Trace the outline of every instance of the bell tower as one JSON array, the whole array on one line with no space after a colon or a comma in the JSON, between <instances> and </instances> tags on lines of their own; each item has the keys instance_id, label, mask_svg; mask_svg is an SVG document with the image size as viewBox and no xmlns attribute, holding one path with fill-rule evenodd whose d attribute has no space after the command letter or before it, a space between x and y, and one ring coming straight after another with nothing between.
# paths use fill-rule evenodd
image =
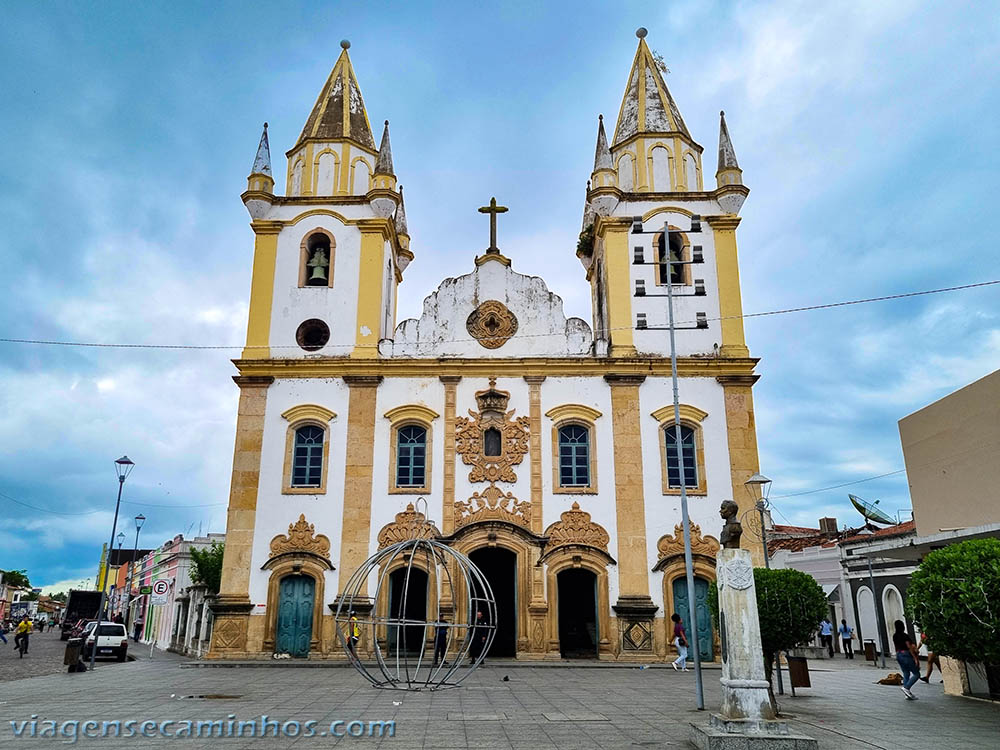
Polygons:
<instances>
[{"instance_id":1,"label":"bell tower","mask_svg":"<svg viewBox=\"0 0 1000 750\"><path fill-rule=\"evenodd\" d=\"M275 196L266 123L243 198L256 237L247 342L243 358L351 357L378 358L380 340L391 337L395 326L396 293L406 267L413 258L402 195L393 164L387 119L377 150L361 91L348 52L350 43L344 39L341 52L294 145L287 153L286 196Z\"/></svg>"},{"instance_id":2,"label":"bell tower","mask_svg":"<svg viewBox=\"0 0 1000 750\"><path fill-rule=\"evenodd\" d=\"M602 117L599 122L593 172L587 188L583 225L577 252L591 282L596 353L616 357L669 355L665 286L673 286L677 331L678 353L682 356L749 356L743 337L735 235L740 219L738 213L747 194L724 117L721 122L717 187L713 190L704 184L701 147L693 138L664 80L665 64L648 48L645 28L637 31L638 45L626 83L612 140L609 146Z\"/></svg>"}]
</instances>

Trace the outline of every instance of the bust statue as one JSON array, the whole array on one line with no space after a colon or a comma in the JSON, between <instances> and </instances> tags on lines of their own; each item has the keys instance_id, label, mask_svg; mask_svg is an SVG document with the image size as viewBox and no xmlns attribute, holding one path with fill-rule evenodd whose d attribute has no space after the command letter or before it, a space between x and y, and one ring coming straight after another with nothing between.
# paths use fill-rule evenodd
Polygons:
<instances>
[{"instance_id":1,"label":"bust statue","mask_svg":"<svg viewBox=\"0 0 1000 750\"><path fill-rule=\"evenodd\" d=\"M723 548L739 548L742 531L741 523L736 518L739 509L737 504L731 500L722 501L720 508L720 515L725 522L720 537L720 541Z\"/></svg>"}]
</instances>

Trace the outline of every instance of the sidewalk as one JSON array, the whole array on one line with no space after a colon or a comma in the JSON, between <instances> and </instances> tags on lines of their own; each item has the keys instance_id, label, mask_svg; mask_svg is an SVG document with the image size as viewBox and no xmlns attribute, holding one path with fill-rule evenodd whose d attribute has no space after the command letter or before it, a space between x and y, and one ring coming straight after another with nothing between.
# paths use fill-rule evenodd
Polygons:
<instances>
[{"instance_id":1,"label":"sidewalk","mask_svg":"<svg viewBox=\"0 0 1000 750\"><path fill-rule=\"evenodd\" d=\"M263 714L280 721L315 721L325 730L332 721L395 721L395 737L301 737L168 739L164 737L89 740L90 746L111 750L129 747L265 748L380 747L413 750L417 748L490 750L496 748L532 750L654 747L685 748L689 722L707 722L708 714L694 710L694 674L661 669L553 667L490 665L474 673L460 689L417 693L373 690L354 670L270 669L260 666L237 669L184 669L180 656L157 653L153 658L115 666L115 671L41 677L4 684L0 701L0 748L25 746L25 742L14 738L9 721L25 721L34 713L42 720L226 721L231 714L238 721L256 720ZM782 696L781 705L796 731L816 737L822 750L940 750L940 746L964 750L997 750L1000 706L944 695L939 684L915 686L919 701L906 701L898 687L874 684L885 672L861 664L812 673L813 688L798 690L799 697ZM719 671L705 670L706 706L716 708L720 701ZM37 740L39 748L59 740Z\"/></svg>"}]
</instances>

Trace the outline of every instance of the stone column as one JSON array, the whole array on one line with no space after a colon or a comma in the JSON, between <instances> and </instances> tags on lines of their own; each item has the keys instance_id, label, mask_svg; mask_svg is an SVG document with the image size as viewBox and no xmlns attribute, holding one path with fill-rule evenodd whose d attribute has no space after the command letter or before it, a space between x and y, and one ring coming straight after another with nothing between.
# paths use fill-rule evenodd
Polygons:
<instances>
[{"instance_id":1,"label":"stone column","mask_svg":"<svg viewBox=\"0 0 1000 750\"><path fill-rule=\"evenodd\" d=\"M530 430L529 445L530 467L531 519L531 531L540 536L544 528L542 506L543 502L542 485L542 451L541 444L542 420L540 387L546 376L524 376L524 380L529 384L529 408Z\"/></svg>"},{"instance_id":2,"label":"stone column","mask_svg":"<svg viewBox=\"0 0 1000 750\"><path fill-rule=\"evenodd\" d=\"M247 650L247 630L253 605L249 597L249 581L255 522L267 389L275 380L269 376L235 376L234 380L240 389L233 467L227 521L226 541L219 594L212 607L216 620L209 657L214 658L243 655Z\"/></svg>"},{"instance_id":3,"label":"stone column","mask_svg":"<svg viewBox=\"0 0 1000 750\"><path fill-rule=\"evenodd\" d=\"M640 429L639 388L646 378L642 375L606 375L605 379L611 387L616 505L619 597L613 608L618 617L620 638L617 649L623 657L650 658L655 650L653 619L658 607L649 596L648 555L646 540L641 434Z\"/></svg>"},{"instance_id":4,"label":"stone column","mask_svg":"<svg viewBox=\"0 0 1000 750\"><path fill-rule=\"evenodd\" d=\"M445 391L444 412L444 451L441 530L444 535L450 535L454 530L455 473L456 469L456 441L455 432L456 410L456 387L462 376L440 376L439 380L443 383Z\"/></svg>"},{"instance_id":5,"label":"stone column","mask_svg":"<svg viewBox=\"0 0 1000 750\"><path fill-rule=\"evenodd\" d=\"M714 245L721 320L721 341L720 356L742 358L749 357L749 351L745 343L736 238L735 233L741 219L733 214L722 216L710 216L706 218L714 233Z\"/></svg>"}]
</instances>

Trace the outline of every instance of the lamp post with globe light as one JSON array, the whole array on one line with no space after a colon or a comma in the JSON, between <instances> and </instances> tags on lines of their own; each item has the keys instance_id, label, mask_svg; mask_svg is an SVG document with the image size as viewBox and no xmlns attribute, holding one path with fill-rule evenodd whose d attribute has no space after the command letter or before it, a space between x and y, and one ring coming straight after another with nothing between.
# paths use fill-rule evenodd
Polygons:
<instances>
[{"instance_id":1,"label":"lamp post with globe light","mask_svg":"<svg viewBox=\"0 0 1000 750\"><path fill-rule=\"evenodd\" d=\"M112 598L109 611L118 611L121 600L121 593L118 584L120 567L122 566L122 558L121 551L125 536L124 532L119 532L116 537L118 544L117 564L115 567L115 578L112 587Z\"/></svg>"},{"instance_id":2,"label":"lamp post with globe light","mask_svg":"<svg viewBox=\"0 0 1000 750\"><path fill-rule=\"evenodd\" d=\"M115 461L115 468L119 483L116 505L110 540L108 545L109 555L113 547L117 529L117 523L123 486L126 479L136 465L124 454L123 456ZM105 579L105 584L102 588L100 604L97 615L97 620L94 630L94 646L91 650L90 657L90 669L93 670L102 621L104 617L107 598L107 588ZM106 564L106 571L111 567Z\"/></svg>"},{"instance_id":3,"label":"lamp post with globe light","mask_svg":"<svg viewBox=\"0 0 1000 750\"><path fill-rule=\"evenodd\" d=\"M126 599L125 610L126 628L129 624L130 610L134 569L137 554L139 533L146 519L141 513L135 517L136 534L133 552L130 564L126 587Z\"/></svg>"},{"instance_id":4,"label":"lamp post with globe light","mask_svg":"<svg viewBox=\"0 0 1000 750\"><path fill-rule=\"evenodd\" d=\"M760 517L761 535L765 567L770 568L770 562L766 536L765 515L768 503L768 498L772 480L758 472L753 475L744 483L750 493Z\"/></svg>"}]
</instances>

